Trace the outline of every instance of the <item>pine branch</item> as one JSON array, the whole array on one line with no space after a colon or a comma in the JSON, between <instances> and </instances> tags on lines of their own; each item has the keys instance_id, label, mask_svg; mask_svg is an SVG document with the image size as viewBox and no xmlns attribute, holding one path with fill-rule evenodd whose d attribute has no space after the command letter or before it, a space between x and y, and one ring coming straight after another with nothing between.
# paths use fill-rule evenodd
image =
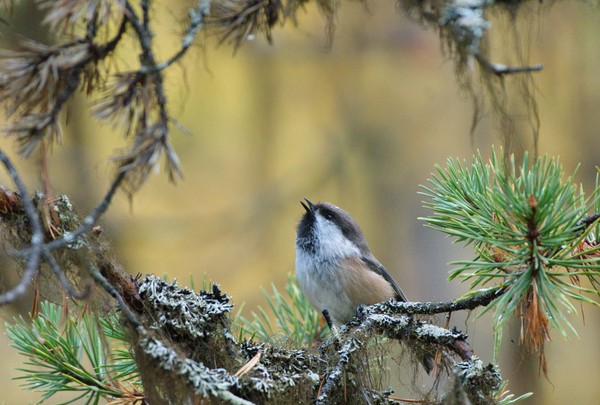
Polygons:
<instances>
[{"instance_id":1,"label":"pine branch","mask_svg":"<svg viewBox=\"0 0 600 405\"><path fill-rule=\"evenodd\" d=\"M38 316L31 320L31 324L17 317L12 325L7 325L7 335L13 342L13 346L28 359L26 368L20 369L24 374L18 378L23 380L25 389L43 392L42 399L47 400L57 393L65 391L73 392L78 395L65 403L71 403L85 397L87 403L96 403L100 398L111 399L121 398L135 401L144 398L137 392L124 389L125 385L111 377L114 370L122 381L129 380L133 386L139 386L139 375L136 369L129 366L134 362L130 352L126 359L120 351L120 363L113 363L114 347L118 347L125 342L114 340L115 334L109 342L102 335L96 316L83 310L80 318L73 317L58 305L44 302ZM113 314L102 321L106 328L114 328L119 322L117 315ZM125 376L125 370L132 372Z\"/></svg>"},{"instance_id":2,"label":"pine branch","mask_svg":"<svg viewBox=\"0 0 600 405\"><path fill-rule=\"evenodd\" d=\"M567 328L576 333L565 313L575 312L571 299L598 305L599 291L582 288L579 278L585 278L593 285L600 283L600 250L591 226L597 219L596 215L586 216L587 212L595 209L597 193L586 201L582 191L573 184L571 177L563 181L563 171L557 159L540 158L530 163L526 154L523 164L517 167L512 156L507 162L494 153L489 163L485 163L480 155L475 156L470 167L465 163L449 158L447 170L437 167L437 173L430 182L432 186L422 193L432 200L424 204L434 212L431 216L424 219L428 226L452 236L458 242L474 246L477 255L474 260L458 262L459 267L451 272L450 279L459 278L471 281L470 287L474 289L488 283L496 283L503 291L485 311L495 307L498 333L510 317L518 313L523 321L522 343L542 356L544 343L548 339L550 325L554 326L565 336ZM541 357L542 370L545 363Z\"/></svg>"}]
</instances>

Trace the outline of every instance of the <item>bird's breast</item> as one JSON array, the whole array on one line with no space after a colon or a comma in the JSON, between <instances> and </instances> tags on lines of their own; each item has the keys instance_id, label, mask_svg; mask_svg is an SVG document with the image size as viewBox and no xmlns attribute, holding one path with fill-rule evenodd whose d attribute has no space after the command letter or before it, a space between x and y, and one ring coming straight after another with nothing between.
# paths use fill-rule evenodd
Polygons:
<instances>
[{"instance_id":1,"label":"bird's breast","mask_svg":"<svg viewBox=\"0 0 600 405\"><path fill-rule=\"evenodd\" d=\"M339 261L315 261L313 256L297 252L296 259L296 272L299 284L304 294L311 304L320 312L327 309L333 320L338 325L349 321L354 315L356 307L348 295L344 280L343 269L340 268Z\"/></svg>"}]
</instances>

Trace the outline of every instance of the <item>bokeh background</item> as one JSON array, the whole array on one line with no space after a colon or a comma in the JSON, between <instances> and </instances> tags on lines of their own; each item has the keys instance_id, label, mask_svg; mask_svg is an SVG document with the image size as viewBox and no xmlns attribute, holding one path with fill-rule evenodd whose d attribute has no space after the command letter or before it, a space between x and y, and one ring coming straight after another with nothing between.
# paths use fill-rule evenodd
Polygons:
<instances>
[{"instance_id":1,"label":"bokeh background","mask_svg":"<svg viewBox=\"0 0 600 405\"><path fill-rule=\"evenodd\" d=\"M447 283L448 261L473 257L471 250L451 245L448 238L424 227L418 217L427 215L418 186L426 183L436 164L444 165L448 156L469 158L477 148L488 156L492 145L502 144L491 113L486 114L471 139L469 133L474 106L457 84L452 62L441 51L439 37L398 12L393 2L371 2L368 8L357 2L342 2L333 43L328 45L324 20L310 4L300 16L298 27L276 28L272 47L259 37L246 43L235 55L230 45L217 46L214 38L204 41L166 75L171 114L189 131L189 135L173 131L173 142L184 166L184 180L173 186L162 173L155 176L131 199L121 193L101 222L119 260L130 273L168 275L187 285L192 276L198 286L204 276L219 283L239 307L243 302L245 315L266 302L260 288L284 287L288 274L294 271L294 240L296 223L302 213L300 198L330 201L348 210L359 221L376 256L391 271L411 300L452 300L466 291L466 285ZM544 63L544 70L535 76L541 124L539 153L559 156L569 175L580 165L575 178L590 192L600 159L600 15L591 5L570 1L524 11L517 20L528 27L522 39L530 55L529 63ZM538 375L537 360L524 354L516 345L519 330L516 324L506 330L499 365L514 394L534 391L530 404L595 403L600 395L599 311L585 306L585 323L572 316L580 335L566 340L555 332L547 346L548 380ZM53 148L50 175L55 193L66 193L83 213L97 204L114 172L109 157L125 145L120 129L98 124L88 113L89 102L80 97L69 106L69 123L62 144ZM160 56L165 57L178 45L186 1L169 1L155 7ZM34 403L40 396L20 390L15 369L22 361L2 334L0 340L2 403ZM452 319L453 323L470 334L475 350L484 361L491 361L493 340L489 316ZM10 19L23 35L44 41L48 35L31 5L25 1L14 7ZM491 32L497 36L497 62L503 62L503 48L511 49L510 23L495 21ZM31 189L40 188L38 156L26 160L15 158ZM30 309L26 298L14 306L0 309L4 322ZM5 26L4 47L14 45L20 37ZM8 285L15 280L5 261L1 275ZM115 58L117 66L132 64L132 53ZM525 130L520 141L524 149L531 146L530 136ZM0 147L14 151L14 141L2 138ZM0 182L10 186L9 178L2 172Z\"/></svg>"}]
</instances>

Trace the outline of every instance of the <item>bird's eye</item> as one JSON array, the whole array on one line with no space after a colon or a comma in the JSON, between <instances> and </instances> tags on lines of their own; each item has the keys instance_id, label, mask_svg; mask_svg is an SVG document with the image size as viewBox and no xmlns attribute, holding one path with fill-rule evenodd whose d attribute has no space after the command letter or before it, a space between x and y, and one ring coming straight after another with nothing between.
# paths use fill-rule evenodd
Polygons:
<instances>
[{"instance_id":1,"label":"bird's eye","mask_svg":"<svg viewBox=\"0 0 600 405\"><path fill-rule=\"evenodd\" d=\"M334 214L329 210L323 210L322 214L324 218L328 220L332 220L334 218Z\"/></svg>"}]
</instances>

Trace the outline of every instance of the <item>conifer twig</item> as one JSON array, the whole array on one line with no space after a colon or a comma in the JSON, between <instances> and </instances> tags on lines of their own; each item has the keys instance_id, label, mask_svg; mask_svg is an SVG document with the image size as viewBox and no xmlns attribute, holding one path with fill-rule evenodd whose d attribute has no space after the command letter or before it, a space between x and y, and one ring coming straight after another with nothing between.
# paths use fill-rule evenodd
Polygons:
<instances>
[{"instance_id":1,"label":"conifer twig","mask_svg":"<svg viewBox=\"0 0 600 405\"><path fill-rule=\"evenodd\" d=\"M30 241L31 245L24 271L17 285L0 296L0 306L14 301L25 293L28 285L36 276L39 270L39 264L43 248L44 236L38 213L32 202L28 197L28 191L25 185L21 179L14 165L5 153L0 148L0 160L8 172L19 192L24 198L21 199L22 206L27 217L31 228L31 237Z\"/></svg>"}]
</instances>

